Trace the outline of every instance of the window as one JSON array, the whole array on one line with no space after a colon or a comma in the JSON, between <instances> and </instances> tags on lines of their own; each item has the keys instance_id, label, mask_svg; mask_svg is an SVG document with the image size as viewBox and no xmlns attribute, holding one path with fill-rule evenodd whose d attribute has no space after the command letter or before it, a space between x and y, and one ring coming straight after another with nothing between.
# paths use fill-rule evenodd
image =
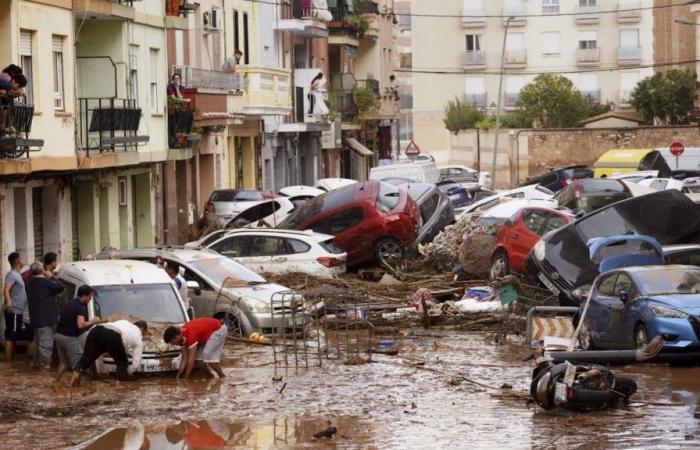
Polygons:
<instances>
[{"instance_id":1,"label":"window","mask_svg":"<svg viewBox=\"0 0 700 450\"><path fill-rule=\"evenodd\" d=\"M621 291L626 291L629 295L630 300L635 296L634 291L634 286L629 276L623 273L620 273L617 279L615 286L614 295L619 297Z\"/></svg>"},{"instance_id":2,"label":"window","mask_svg":"<svg viewBox=\"0 0 700 450\"><path fill-rule=\"evenodd\" d=\"M559 12L559 0L543 0L542 3L542 13L545 14L558 14Z\"/></svg>"},{"instance_id":3,"label":"window","mask_svg":"<svg viewBox=\"0 0 700 450\"><path fill-rule=\"evenodd\" d=\"M285 239L290 253L297 254L304 253L308 252L311 248L309 245L302 241L297 239Z\"/></svg>"},{"instance_id":4,"label":"window","mask_svg":"<svg viewBox=\"0 0 700 450\"><path fill-rule=\"evenodd\" d=\"M350 229L359 224L364 218L362 207L353 207L331 215L323 219L318 220L307 227L315 232L324 234L335 235Z\"/></svg>"},{"instance_id":5,"label":"window","mask_svg":"<svg viewBox=\"0 0 700 450\"><path fill-rule=\"evenodd\" d=\"M234 46L234 50L239 49L240 49L239 30L239 15L238 10L233 9L233 26Z\"/></svg>"},{"instance_id":6,"label":"window","mask_svg":"<svg viewBox=\"0 0 700 450\"><path fill-rule=\"evenodd\" d=\"M126 177L118 177L118 205L123 207L127 206L127 181Z\"/></svg>"},{"instance_id":7,"label":"window","mask_svg":"<svg viewBox=\"0 0 700 450\"><path fill-rule=\"evenodd\" d=\"M526 210L522 212L523 218L523 225L530 231L537 235L541 235L541 231L545 225L548 218L548 214L546 212L538 210Z\"/></svg>"},{"instance_id":8,"label":"window","mask_svg":"<svg viewBox=\"0 0 700 450\"><path fill-rule=\"evenodd\" d=\"M514 106L517 101L519 93L525 84L525 77L516 75L517 76L508 76L506 79L506 106Z\"/></svg>"},{"instance_id":9,"label":"window","mask_svg":"<svg viewBox=\"0 0 700 450\"><path fill-rule=\"evenodd\" d=\"M580 31L578 36L579 44L579 49L597 49L597 32L592 30L588 30L586 31Z\"/></svg>"},{"instance_id":10,"label":"window","mask_svg":"<svg viewBox=\"0 0 700 450\"><path fill-rule=\"evenodd\" d=\"M542 55L560 55L560 32L557 31L553 32L542 32Z\"/></svg>"},{"instance_id":11,"label":"window","mask_svg":"<svg viewBox=\"0 0 700 450\"><path fill-rule=\"evenodd\" d=\"M158 71L159 53L159 49L151 48L149 61L150 65L150 105L152 113L159 113L158 94L159 89L158 86Z\"/></svg>"},{"instance_id":12,"label":"window","mask_svg":"<svg viewBox=\"0 0 700 450\"><path fill-rule=\"evenodd\" d=\"M420 206L420 211L422 220L424 224L428 222L433 216L437 210L440 198L438 194L434 194L424 201Z\"/></svg>"},{"instance_id":13,"label":"window","mask_svg":"<svg viewBox=\"0 0 700 450\"><path fill-rule=\"evenodd\" d=\"M639 29L621 29L620 32L620 48L635 48L639 47Z\"/></svg>"},{"instance_id":14,"label":"window","mask_svg":"<svg viewBox=\"0 0 700 450\"><path fill-rule=\"evenodd\" d=\"M615 292L614 288L618 273L614 273L604 277L599 283L598 286L598 291L601 295L608 296L613 296Z\"/></svg>"},{"instance_id":15,"label":"window","mask_svg":"<svg viewBox=\"0 0 700 450\"><path fill-rule=\"evenodd\" d=\"M596 6L596 0L579 0L579 6L582 7L592 7Z\"/></svg>"},{"instance_id":16,"label":"window","mask_svg":"<svg viewBox=\"0 0 700 450\"><path fill-rule=\"evenodd\" d=\"M506 36L506 51L521 51L525 49L525 41L524 37L525 37L524 33L520 32L509 32Z\"/></svg>"},{"instance_id":17,"label":"window","mask_svg":"<svg viewBox=\"0 0 700 450\"><path fill-rule=\"evenodd\" d=\"M138 58L139 46L135 45L130 45L129 52L129 98L135 100L136 104L139 105L138 90Z\"/></svg>"},{"instance_id":18,"label":"window","mask_svg":"<svg viewBox=\"0 0 700 450\"><path fill-rule=\"evenodd\" d=\"M284 255L291 253L288 249L283 238L272 236L258 236L254 238L250 256L259 257L269 256Z\"/></svg>"},{"instance_id":19,"label":"window","mask_svg":"<svg viewBox=\"0 0 700 450\"><path fill-rule=\"evenodd\" d=\"M475 34L470 34L465 36L466 42L466 52L481 52L481 35Z\"/></svg>"},{"instance_id":20,"label":"window","mask_svg":"<svg viewBox=\"0 0 700 450\"><path fill-rule=\"evenodd\" d=\"M233 236L218 242L211 246L210 248L228 257L243 257L250 256L248 251L251 238L250 236Z\"/></svg>"},{"instance_id":21,"label":"window","mask_svg":"<svg viewBox=\"0 0 700 450\"><path fill-rule=\"evenodd\" d=\"M243 12L243 47L244 45L243 54L244 64L249 64L249 30L248 13Z\"/></svg>"},{"instance_id":22,"label":"window","mask_svg":"<svg viewBox=\"0 0 700 450\"><path fill-rule=\"evenodd\" d=\"M586 97L591 101L596 103L600 102L599 94L598 79L598 75L595 73L582 73L578 75L577 87L581 92Z\"/></svg>"},{"instance_id":23,"label":"window","mask_svg":"<svg viewBox=\"0 0 700 450\"><path fill-rule=\"evenodd\" d=\"M640 80L640 72L621 72L620 75L620 86L621 90L629 92L633 91L636 87Z\"/></svg>"},{"instance_id":24,"label":"window","mask_svg":"<svg viewBox=\"0 0 700 450\"><path fill-rule=\"evenodd\" d=\"M32 32L27 30L20 30L20 46L19 50L20 58L20 65L27 80L27 84L24 91L24 102L27 104L33 104L33 90L34 92L33 83L32 42Z\"/></svg>"},{"instance_id":25,"label":"window","mask_svg":"<svg viewBox=\"0 0 700 450\"><path fill-rule=\"evenodd\" d=\"M64 75L63 52L63 36L52 35L53 66L53 76L54 98L54 110L65 110L64 93Z\"/></svg>"}]
</instances>

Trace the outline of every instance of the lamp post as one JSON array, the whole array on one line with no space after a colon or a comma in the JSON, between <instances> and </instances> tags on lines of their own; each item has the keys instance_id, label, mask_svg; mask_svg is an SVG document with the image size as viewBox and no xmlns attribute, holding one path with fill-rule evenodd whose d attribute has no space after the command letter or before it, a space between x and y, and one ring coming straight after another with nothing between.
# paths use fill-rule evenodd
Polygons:
<instances>
[{"instance_id":1,"label":"lamp post","mask_svg":"<svg viewBox=\"0 0 700 450\"><path fill-rule=\"evenodd\" d=\"M491 185L495 190L496 184L497 160L498 143L500 132L500 119L501 107L502 85L504 73L505 54L508 29L511 21L516 18L512 16L507 18L505 26L501 57L501 62L499 78L499 83L497 97L496 118L493 154L492 157L492 164Z\"/></svg>"}]
</instances>

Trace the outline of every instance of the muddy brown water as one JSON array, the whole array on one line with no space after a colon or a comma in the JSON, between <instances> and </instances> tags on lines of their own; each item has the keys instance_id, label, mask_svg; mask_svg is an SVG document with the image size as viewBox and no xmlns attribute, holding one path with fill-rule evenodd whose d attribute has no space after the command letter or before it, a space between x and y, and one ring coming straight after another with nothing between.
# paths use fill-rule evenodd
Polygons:
<instances>
[{"instance_id":1,"label":"muddy brown water","mask_svg":"<svg viewBox=\"0 0 700 450\"><path fill-rule=\"evenodd\" d=\"M400 340L401 350L398 356L373 355L374 363L349 366L326 360L322 368L285 372L282 382L273 382L272 348L229 342L224 361L226 380L196 379L178 382L172 378L144 378L128 383L117 383L111 380L91 381L76 389L54 384L48 375L31 371L26 363L18 362L11 368L0 362L0 449L32 448L145 449L244 448L414 448L418 449L477 448L700 448L700 431L694 414L700 393L700 369L659 366L620 367L616 370L637 380L639 391L632 399L638 403L625 410L589 414L555 413L528 408L525 401L497 389L505 383L512 384L514 392L522 393L528 390L531 368L518 360L528 351L516 344L494 345L486 334L442 333L438 336L412 337ZM20 402L23 397L31 400L34 410L13 416L2 409L2 398ZM316 439L312 435L333 426L338 432L332 439ZM461 376L495 389L456 379Z\"/></svg>"}]
</instances>

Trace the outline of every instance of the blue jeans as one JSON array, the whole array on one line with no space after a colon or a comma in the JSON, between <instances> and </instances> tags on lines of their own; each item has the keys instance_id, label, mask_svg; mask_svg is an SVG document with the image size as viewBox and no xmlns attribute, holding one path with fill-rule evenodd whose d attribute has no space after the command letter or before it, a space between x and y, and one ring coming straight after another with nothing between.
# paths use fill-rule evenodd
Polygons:
<instances>
[{"instance_id":1,"label":"blue jeans","mask_svg":"<svg viewBox=\"0 0 700 450\"><path fill-rule=\"evenodd\" d=\"M34 360L36 367L49 371L51 368L51 358L53 350L54 338L54 331L53 327L49 326L35 329L34 332L35 352L35 356Z\"/></svg>"}]
</instances>

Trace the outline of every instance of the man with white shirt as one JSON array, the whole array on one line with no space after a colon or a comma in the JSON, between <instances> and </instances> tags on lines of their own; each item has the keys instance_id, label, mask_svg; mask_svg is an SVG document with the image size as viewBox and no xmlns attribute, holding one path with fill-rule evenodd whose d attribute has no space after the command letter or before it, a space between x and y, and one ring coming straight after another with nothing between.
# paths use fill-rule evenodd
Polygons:
<instances>
[{"instance_id":1,"label":"man with white shirt","mask_svg":"<svg viewBox=\"0 0 700 450\"><path fill-rule=\"evenodd\" d=\"M138 321L133 324L126 319L97 325L90 330L85 343L83 354L74 371L71 380L71 386L75 385L80 382L81 375L87 371L102 354L107 353L112 357L116 365L116 377L120 380L124 380L130 375L139 370L143 351L143 334L148 329L145 321ZM129 366L128 353L133 358Z\"/></svg>"},{"instance_id":2,"label":"man with white shirt","mask_svg":"<svg viewBox=\"0 0 700 450\"><path fill-rule=\"evenodd\" d=\"M185 309L189 309L189 304L188 291L186 281L180 273L180 268L179 264L173 261L168 261L165 269L167 274L171 277L173 284L178 291L180 295L185 306Z\"/></svg>"}]
</instances>

